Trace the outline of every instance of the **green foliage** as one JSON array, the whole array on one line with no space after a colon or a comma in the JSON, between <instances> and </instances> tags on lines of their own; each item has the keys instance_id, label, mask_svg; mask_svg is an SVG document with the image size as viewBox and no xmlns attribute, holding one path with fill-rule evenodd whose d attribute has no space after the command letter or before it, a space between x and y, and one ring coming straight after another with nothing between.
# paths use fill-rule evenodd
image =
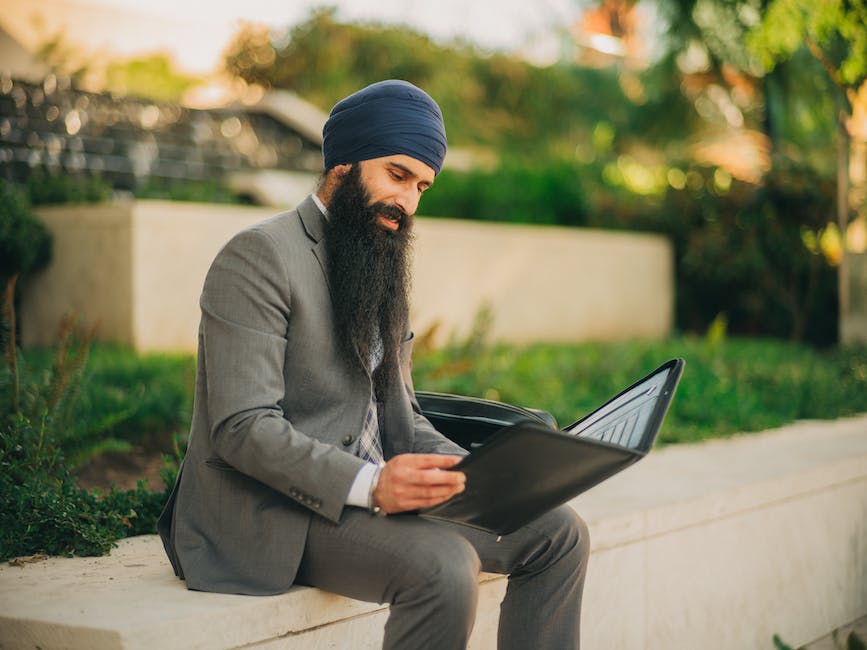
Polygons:
<instances>
[{"instance_id":1,"label":"green foliage","mask_svg":"<svg viewBox=\"0 0 867 650\"><path fill-rule=\"evenodd\" d=\"M31 422L24 420L6 425L0 433L0 490L4 505L0 515L0 560L37 554L93 556L106 554L118 539L133 535L155 533L155 521L166 499L165 495L148 491L141 482L135 490L125 491L113 490L102 498L79 487L62 462L62 457L53 457L56 451L43 430L34 429Z\"/></svg>"},{"instance_id":2,"label":"green foliage","mask_svg":"<svg viewBox=\"0 0 867 650\"><path fill-rule=\"evenodd\" d=\"M806 168L779 160L761 188L734 180L726 190L717 186L715 169L692 167L687 171L688 183L681 191L671 187L655 212L623 216L630 226L665 233L674 242L676 259L677 323L684 331L703 331L721 311L727 315L731 332L741 335L759 335L810 341L823 346L836 341L837 321L835 269L819 250L808 248L804 238L819 240L831 221L835 189L831 181Z\"/></svg>"},{"instance_id":3,"label":"green foliage","mask_svg":"<svg viewBox=\"0 0 867 650\"><path fill-rule=\"evenodd\" d=\"M668 341L601 344L507 346L484 343L493 314L481 312L471 336L439 350L417 351L414 366L416 388L480 396L548 410L563 424L571 422L668 358L682 355L689 366L660 437L661 444L687 442L781 425L798 418L834 418L867 411L867 348L820 351L791 343L727 338L722 323L706 338L679 338ZM61 337L55 351L39 350L9 356L0 374L0 399L3 404L0 445L0 558L37 553L88 555L107 552L116 538L152 532L167 495L140 483L134 491L87 492L78 488L71 474L66 448L75 448L61 423L81 417L98 424L122 412L125 424L116 433L157 430L172 431L187 423L192 399L194 363L191 356L140 356L123 347L75 345L73 337ZM173 484L183 452L181 435L175 434L173 454L166 457L162 477L166 485ZM117 394L98 397L112 387L122 387ZM21 390L14 387L20 360ZM19 392L19 405L13 407L12 393Z\"/></svg>"},{"instance_id":4,"label":"green foliage","mask_svg":"<svg viewBox=\"0 0 867 650\"><path fill-rule=\"evenodd\" d=\"M766 69L772 69L778 61L788 59L806 43L817 57L821 58L835 82L842 88L857 88L867 80L867 5L862 2L842 2L838 0L769 0L761 21L755 25L748 35L747 44L759 59Z\"/></svg>"},{"instance_id":5,"label":"green foliage","mask_svg":"<svg viewBox=\"0 0 867 650\"><path fill-rule=\"evenodd\" d=\"M445 170L436 179L436 190L423 195L419 210L421 214L449 217L460 217L492 221L571 225L584 225L586 221L586 200L582 188L580 167L573 163L526 163L519 159L510 157L498 168L490 171L478 170L464 173Z\"/></svg>"},{"instance_id":6,"label":"green foliage","mask_svg":"<svg viewBox=\"0 0 867 650\"><path fill-rule=\"evenodd\" d=\"M668 18L671 52L642 74L615 68L588 70L566 63L540 68L512 56L481 52L461 43L441 44L404 27L339 23L335 10L317 10L305 21L277 36L252 27L238 36L227 57L227 69L248 81L293 90L324 108L370 82L389 77L405 78L427 89L442 106L452 146L497 153L497 167L463 173L447 168L421 203L420 214L520 222L650 230L673 237L677 255L677 324L683 331L702 332L720 312L726 313L732 333L790 338L826 345L837 340L836 269L803 239L819 240L832 219L836 196L830 181L837 159L834 147L838 108L833 90L817 59L802 48L769 73L759 59L757 45L746 46L745 37L760 30L782 37L762 10L769 5L802 6L803 0L736 0L663 0L660 5ZM728 172L687 162L675 165L690 181L666 189L665 160L687 160L692 142L711 130L733 129L767 134L773 168L761 187L733 180ZM829 1L803 9L824 26L812 32L854 56L865 21L851 20L864 10ZM710 65L685 72L680 54L691 48L705 52ZM840 58L827 49L829 62Z\"/></svg>"},{"instance_id":7,"label":"green foliage","mask_svg":"<svg viewBox=\"0 0 867 650\"><path fill-rule=\"evenodd\" d=\"M56 434L58 443L71 466L76 468L104 451L127 451L156 437L165 437L167 433L184 429L188 424L192 407L192 396L190 387L194 385L195 369L194 361L189 355L149 354L139 356L120 346L105 344L95 344L89 347L86 367L83 363L80 376L65 402L57 406L55 418L61 418L63 423ZM29 376L40 379L43 385L54 375L51 369L54 351L46 347L26 350L24 358Z\"/></svg>"},{"instance_id":8,"label":"green foliage","mask_svg":"<svg viewBox=\"0 0 867 650\"><path fill-rule=\"evenodd\" d=\"M867 645L855 631L851 631L846 637L845 642L839 638L837 629L831 634L834 646L840 650L867 650ZM775 650L797 650L784 642L779 635L774 634L772 638ZM800 647L798 650L802 650Z\"/></svg>"},{"instance_id":9,"label":"green foliage","mask_svg":"<svg viewBox=\"0 0 867 650\"><path fill-rule=\"evenodd\" d=\"M49 170L39 166L31 172L24 186L32 205L79 203L89 203L105 201L110 198L112 189L110 184L98 175L68 173Z\"/></svg>"},{"instance_id":10,"label":"green foliage","mask_svg":"<svg viewBox=\"0 0 867 650\"><path fill-rule=\"evenodd\" d=\"M616 71L609 69L583 69L570 66L535 67L516 56L484 54L463 43L440 44L408 28L369 24L347 24L336 21L334 9L312 11L308 19L275 38L262 28L249 27L241 31L227 51L226 70L251 83L292 90L317 105L328 108L343 97L371 83L389 78L405 79L425 89L442 107L450 144L458 146L492 148L522 155L573 155L576 144L588 138L596 121L605 120L619 124L627 120L632 104L621 89Z\"/></svg>"},{"instance_id":11,"label":"green foliage","mask_svg":"<svg viewBox=\"0 0 867 650\"><path fill-rule=\"evenodd\" d=\"M125 60L104 61L104 57L70 41L64 33L60 32L38 45L36 56L57 76L70 78L76 87L86 80L91 87L95 78L102 77L105 91L120 95L131 95L163 102L179 102L186 91L201 81L200 77L183 74L175 68L170 53L156 52Z\"/></svg>"},{"instance_id":12,"label":"green foliage","mask_svg":"<svg viewBox=\"0 0 867 650\"><path fill-rule=\"evenodd\" d=\"M795 52L789 60L781 61L763 76L763 87L765 110L764 129L778 150L795 159L802 160L806 164L830 177L835 173L836 153L835 148L839 93L823 70L820 62L804 48Z\"/></svg>"},{"instance_id":13,"label":"green foliage","mask_svg":"<svg viewBox=\"0 0 867 650\"><path fill-rule=\"evenodd\" d=\"M564 426L582 416L669 358L684 357L688 367L659 439L662 444L689 442L778 426L803 418L834 418L867 411L867 349L818 351L803 346L771 340L727 339L708 340L690 337L661 342L600 343L568 345L540 344L523 347L500 345L474 346L470 352L459 342L442 349L415 355L413 380L417 389L477 396L547 410Z\"/></svg>"},{"instance_id":14,"label":"green foliage","mask_svg":"<svg viewBox=\"0 0 867 650\"><path fill-rule=\"evenodd\" d=\"M185 92L198 82L198 78L177 72L172 63L170 56L164 53L156 53L125 61L109 63L106 70L106 89L110 92L121 95L134 95L162 102L179 102Z\"/></svg>"},{"instance_id":15,"label":"green foliage","mask_svg":"<svg viewBox=\"0 0 867 650\"><path fill-rule=\"evenodd\" d=\"M50 370L31 374L16 348L13 335L4 342L4 362L0 370L0 500L0 560L39 553L55 555L99 555L109 551L115 540L128 535L154 532L156 518L167 497L164 493L151 492L140 482L136 489L124 492L114 489L104 496L81 489L70 472L61 441L67 433L71 408L81 391L84 369L88 354L88 341L76 342L71 335L71 324L61 334ZM11 320L8 332L14 333L12 302L13 291L11 282L5 294L4 311Z\"/></svg>"},{"instance_id":16,"label":"green foliage","mask_svg":"<svg viewBox=\"0 0 867 650\"><path fill-rule=\"evenodd\" d=\"M150 177L134 189L134 194L137 198L214 203L237 203L242 202L223 180L217 179L195 181L191 180L176 180L172 181Z\"/></svg>"},{"instance_id":17,"label":"green foliage","mask_svg":"<svg viewBox=\"0 0 867 650\"><path fill-rule=\"evenodd\" d=\"M46 266L50 260L52 240L49 232L33 213L26 196L14 185L0 179L0 286L5 287L10 278L16 275L25 275L30 274Z\"/></svg>"},{"instance_id":18,"label":"green foliage","mask_svg":"<svg viewBox=\"0 0 867 650\"><path fill-rule=\"evenodd\" d=\"M715 66L727 63L746 73L756 76L762 71L754 55L743 44L745 36L751 27L759 20L764 0L661 0L660 4L667 16L674 38L682 43L692 41L705 47Z\"/></svg>"},{"instance_id":19,"label":"green foliage","mask_svg":"<svg viewBox=\"0 0 867 650\"><path fill-rule=\"evenodd\" d=\"M795 650L787 644L776 634L774 634L772 639L774 646L775 650Z\"/></svg>"}]
</instances>

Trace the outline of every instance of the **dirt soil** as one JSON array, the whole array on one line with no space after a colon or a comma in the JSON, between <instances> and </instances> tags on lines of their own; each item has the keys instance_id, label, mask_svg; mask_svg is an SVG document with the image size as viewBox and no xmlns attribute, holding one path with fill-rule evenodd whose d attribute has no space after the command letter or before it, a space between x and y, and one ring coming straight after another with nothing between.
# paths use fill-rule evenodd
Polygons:
<instances>
[{"instance_id":1,"label":"dirt soil","mask_svg":"<svg viewBox=\"0 0 867 650\"><path fill-rule=\"evenodd\" d=\"M149 488L154 491L162 490L165 484L159 474L163 464L163 454L167 452L152 445L147 445L128 452L106 452L88 462L75 472L79 485L87 489L100 488L107 491L113 483L118 489L125 490L135 489L138 479L145 479Z\"/></svg>"}]
</instances>

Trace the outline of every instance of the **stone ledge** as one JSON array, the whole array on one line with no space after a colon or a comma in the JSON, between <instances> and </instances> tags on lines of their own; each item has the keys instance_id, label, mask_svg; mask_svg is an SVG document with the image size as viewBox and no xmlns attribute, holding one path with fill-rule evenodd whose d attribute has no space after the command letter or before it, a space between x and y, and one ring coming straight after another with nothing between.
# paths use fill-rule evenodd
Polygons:
<instances>
[{"instance_id":1,"label":"stone ledge","mask_svg":"<svg viewBox=\"0 0 867 650\"><path fill-rule=\"evenodd\" d=\"M657 450L640 463L571 502L591 527L592 555L585 599L582 635L585 647L648 650L702 647L737 650L772 646L771 635L777 632L791 644L805 643L867 613L867 415L830 422L803 422L770 432ZM22 567L0 566L0 648L172 649L345 647L376 648L381 642L385 608L302 587L276 597L256 597L190 592L172 574L156 535L123 540L110 556L99 558L54 558ZM494 648L498 604L506 585L502 576L482 575L481 599L471 649Z\"/></svg>"},{"instance_id":2,"label":"stone ledge","mask_svg":"<svg viewBox=\"0 0 867 650\"><path fill-rule=\"evenodd\" d=\"M296 587L279 596L263 597L207 593L189 591L173 574L157 535L147 535L121 540L110 556L94 558L51 558L24 567L0 567L0 648L37 647L58 647L94 650L125 649L150 649L233 648L284 637L291 637L312 629L375 614L386 606L357 601L307 587ZM483 574L481 583L504 581L499 575Z\"/></svg>"},{"instance_id":3,"label":"stone ledge","mask_svg":"<svg viewBox=\"0 0 867 650\"><path fill-rule=\"evenodd\" d=\"M769 506L778 502L809 495L867 477L867 415L829 421L800 421L782 428L759 433L742 434L690 445L677 445L655 450L645 459L590 491L572 500L571 504L592 525L594 551L615 547Z\"/></svg>"}]
</instances>

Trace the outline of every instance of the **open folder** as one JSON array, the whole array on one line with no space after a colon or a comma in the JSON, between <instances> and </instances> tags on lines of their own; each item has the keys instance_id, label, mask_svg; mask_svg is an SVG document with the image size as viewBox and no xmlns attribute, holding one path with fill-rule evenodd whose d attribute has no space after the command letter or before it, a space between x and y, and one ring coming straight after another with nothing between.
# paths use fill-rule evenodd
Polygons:
<instances>
[{"instance_id":1,"label":"open folder","mask_svg":"<svg viewBox=\"0 0 867 650\"><path fill-rule=\"evenodd\" d=\"M497 430L479 446L465 444L472 452L451 469L464 472L467 478L465 490L442 504L420 511L420 516L453 521L502 535L509 533L636 462L650 451L673 397L684 366L683 359L672 359L583 418L559 430L547 414L495 402L432 394L418 395L422 410L435 425L447 423L462 435L467 435L466 429Z\"/></svg>"}]
</instances>

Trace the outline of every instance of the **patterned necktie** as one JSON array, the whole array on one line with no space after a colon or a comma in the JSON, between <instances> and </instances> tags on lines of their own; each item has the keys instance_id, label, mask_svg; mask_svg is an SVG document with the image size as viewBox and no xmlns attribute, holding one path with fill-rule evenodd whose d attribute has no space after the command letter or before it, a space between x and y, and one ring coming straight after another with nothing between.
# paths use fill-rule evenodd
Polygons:
<instances>
[{"instance_id":1,"label":"patterned necktie","mask_svg":"<svg viewBox=\"0 0 867 650\"><path fill-rule=\"evenodd\" d=\"M381 445L377 404L372 394L359 441L358 452L359 457L376 464L381 464L384 459ZM383 352L381 339L377 336L371 350L371 372L381 363Z\"/></svg>"},{"instance_id":2,"label":"patterned necktie","mask_svg":"<svg viewBox=\"0 0 867 650\"><path fill-rule=\"evenodd\" d=\"M358 457L376 464L380 464L384 461L380 440L376 402L372 398L371 400L359 440L358 453Z\"/></svg>"},{"instance_id":3,"label":"patterned necktie","mask_svg":"<svg viewBox=\"0 0 867 650\"><path fill-rule=\"evenodd\" d=\"M361 430L361 436L358 440L358 456L378 465L383 462L382 451L382 445L379 434L379 410L376 405L376 399L371 392L370 399L370 404L367 408L367 413L364 417L364 425ZM382 361L382 338L375 336L370 351L370 372L372 373Z\"/></svg>"}]
</instances>

